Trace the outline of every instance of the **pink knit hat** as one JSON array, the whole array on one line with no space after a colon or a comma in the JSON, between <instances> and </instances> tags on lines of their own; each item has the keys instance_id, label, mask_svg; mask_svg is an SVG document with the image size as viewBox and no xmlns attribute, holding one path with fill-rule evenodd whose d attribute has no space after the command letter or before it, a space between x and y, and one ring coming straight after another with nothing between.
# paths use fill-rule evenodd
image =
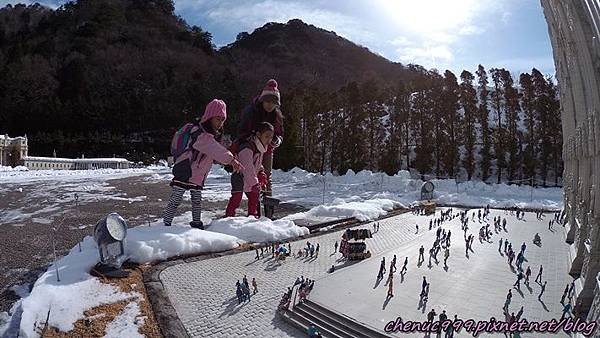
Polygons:
<instances>
[{"instance_id":1,"label":"pink knit hat","mask_svg":"<svg viewBox=\"0 0 600 338\"><path fill-rule=\"evenodd\" d=\"M226 105L224 101L217 99L213 99L206 107L204 114L202 117L200 122L203 123L209 120L214 117L222 117L226 119L227 115L226 110Z\"/></svg>"},{"instance_id":2,"label":"pink knit hat","mask_svg":"<svg viewBox=\"0 0 600 338\"><path fill-rule=\"evenodd\" d=\"M280 94L276 80L272 79L268 80L259 98L260 102L267 98L270 98L275 99L276 104L279 105L281 104L280 98Z\"/></svg>"}]
</instances>

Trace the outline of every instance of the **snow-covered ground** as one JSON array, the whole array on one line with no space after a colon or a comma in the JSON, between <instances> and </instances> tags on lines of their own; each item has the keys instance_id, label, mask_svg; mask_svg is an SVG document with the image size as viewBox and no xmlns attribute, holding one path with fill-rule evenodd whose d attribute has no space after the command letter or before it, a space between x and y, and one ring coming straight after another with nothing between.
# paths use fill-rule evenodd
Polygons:
<instances>
[{"instance_id":1,"label":"snow-covered ground","mask_svg":"<svg viewBox=\"0 0 600 338\"><path fill-rule=\"evenodd\" d=\"M420 198L420 189L423 182L419 179L413 179L408 171L400 171L393 176L367 171L356 173L350 170L345 175L335 176L330 173L323 175L307 172L297 167L289 171L274 170L273 176L275 196L285 202L295 203L308 207L324 204L337 204L342 202L378 198L385 198L405 204L409 204ZM537 208L558 209L562 208L562 190L558 188L532 188L525 186L498 184L486 184L479 181L471 181L459 183L452 179L432 180L435 185L435 197L440 203L451 204L459 204L476 207L489 204L493 207L515 206ZM7 183L0 186L0 193L9 187L17 191L19 184L39 183L47 180L61 186L72 182L71 191L79 191L87 186L86 190L95 192L110 189L105 183L106 180L136 176L146 176L148 181L169 181L172 177L169 169L163 166L151 166L146 168L130 169L68 170L42 170L28 171L21 167L16 168L0 167L0 183ZM203 197L212 200L227 200L230 195L230 174L218 166L214 166L208 178ZM85 195L79 198L85 200Z\"/></svg>"},{"instance_id":2,"label":"snow-covered ground","mask_svg":"<svg viewBox=\"0 0 600 338\"><path fill-rule=\"evenodd\" d=\"M295 226L293 222L300 225L339 218L352 217L362 220L376 219L396 207L409 205L420 198L421 180L411 178L408 172L402 171L393 176L366 171L355 173L350 171L344 176L320 175L296 168L287 172L275 170L273 174L274 196L287 203L295 203L311 209L307 212L291 215L277 221L239 217L210 221L215 215L214 211L203 212L203 220L207 227L206 231L191 229L187 224L191 219L190 211L176 218L173 227L164 227L159 220L152 224L129 229L126 243L126 253L132 261L140 263L162 260L175 256L197 254L231 249L242 243L282 240L307 234L309 229ZM34 327L44 321L50 308L49 324L67 332L76 320L82 318L85 310L106 303L139 297L138 293L122 293L113 286L101 283L89 274L89 269L98 262L97 248L92 238L88 236L81 242L81 251L77 245L37 280L30 294L16 304L11 313L20 317L20 331L26 336L35 336ZM57 187L78 192L81 203L98 200L97 192L112 190L106 180L144 175L149 183L168 182L172 177L165 166L140 169L73 171L36 171L0 169L0 193L22 189L21 185L44 184L47 189L39 189L39 194L48 194L48 188ZM557 210L562 208L562 190L557 188L535 189L526 186L490 185L479 182L467 182L458 184L453 180L433 180L435 187L435 197L439 203L474 206L543 208ZM229 173L216 165L210 173L202 198L215 201L226 201L230 195ZM128 325L139 325L135 318L139 313L139 309L131 305L110 328L109 333L129 332ZM0 210L0 224L14 222L25 217L33 217L42 211L36 210L26 213L19 210ZM0 313L0 334L8 329L14 330L15 317ZM58 203L45 207L44 213L61 212ZM145 196L137 196L138 202L144 201ZM56 266L60 276L59 282L56 275Z\"/></svg>"},{"instance_id":3,"label":"snow-covered ground","mask_svg":"<svg viewBox=\"0 0 600 338\"><path fill-rule=\"evenodd\" d=\"M303 216L308 219L308 223L339 217L355 216L360 219L372 218L373 211L352 213L356 203L368 200L387 200L395 206L409 205L420 198L420 189L423 183L420 179L413 179L408 171L400 171L394 176L366 171L355 173L349 170L344 176L335 176L330 173L323 175L307 172L301 169L295 168L287 172L277 170L273 171L274 196L287 203L293 203L309 208L320 206L324 207ZM168 182L172 177L168 168L161 165L138 169L104 169L84 171L40 170L28 171L23 168L0 168L0 194L8 192L21 192L34 184L36 188L28 192L31 197L45 198L44 208L25 206L8 210L0 210L0 224L16 223L31 219L41 224L51 223L52 218L60 215L66 204L74 204L74 194L78 194L78 203L84 204L106 200L122 200L130 203L144 201L146 196L124 196L116 191L107 180L137 176L144 176L147 183ZM488 205L492 207L518 207L557 210L562 208L562 188L534 188L523 186L500 184L486 184L479 181L473 181L458 183L452 179L444 180L432 180L435 186L435 199L442 204L476 207ZM214 166L208 177L203 194L204 199L210 201L227 201L230 196L230 174L218 166ZM189 192L183 197L189 201ZM390 210L387 205L383 210Z\"/></svg>"},{"instance_id":4,"label":"snow-covered ground","mask_svg":"<svg viewBox=\"0 0 600 338\"><path fill-rule=\"evenodd\" d=\"M323 175L308 172L298 168L286 172L279 170L273 170L274 196L288 203L295 203L309 208L321 205L338 205L373 199L385 199L408 205L420 199L420 191L423 180L411 178L409 171L400 171L392 176L382 173L363 171L356 173L350 170L345 175L335 176L330 173ZM562 188L532 188L526 185L486 184L480 181L457 182L453 179L434 180L435 189L434 198L441 204L459 205L471 207L477 207L489 205L496 208L511 207L557 210L562 209ZM203 196L211 200L227 200L230 195L229 173L216 165L211 172ZM168 181L173 177L168 173L156 173L146 179Z\"/></svg>"},{"instance_id":5,"label":"snow-covered ground","mask_svg":"<svg viewBox=\"0 0 600 338\"><path fill-rule=\"evenodd\" d=\"M146 196L138 196L128 197L119 192L107 181L111 180L136 176L150 176L156 173L169 172L169 168L162 166L150 166L146 168L130 169L65 170L28 170L24 167L0 167L0 195L11 193L26 194L27 198L42 201L44 207L22 203L17 207L9 209L0 209L0 224L16 224L24 222L30 219L37 223L46 224L52 223L52 219L62 215L67 206L75 205L75 194L80 205L107 200L121 200L129 203L143 201Z\"/></svg>"},{"instance_id":6,"label":"snow-covered ground","mask_svg":"<svg viewBox=\"0 0 600 338\"><path fill-rule=\"evenodd\" d=\"M343 176L335 176L330 173L323 175L308 172L297 167L287 172L277 170L273 171L274 196L285 202L298 204L308 207L320 205L333 205L370 199L382 198L392 200L407 205L420 199L420 189L424 182L419 179L413 179L408 171L401 171L392 176L381 173L373 173L369 171L354 172L350 170ZM434 196L440 204L458 204L471 207L484 206L488 204L492 207L512 207L541 208L555 210L562 209L562 188L532 188L526 185L486 184L479 181L457 182L452 179L434 180L435 189ZM218 167L214 167L210 174L205 196L213 200L227 200L230 195L229 173ZM150 175L147 180L170 180L173 176L167 173Z\"/></svg>"}]
</instances>

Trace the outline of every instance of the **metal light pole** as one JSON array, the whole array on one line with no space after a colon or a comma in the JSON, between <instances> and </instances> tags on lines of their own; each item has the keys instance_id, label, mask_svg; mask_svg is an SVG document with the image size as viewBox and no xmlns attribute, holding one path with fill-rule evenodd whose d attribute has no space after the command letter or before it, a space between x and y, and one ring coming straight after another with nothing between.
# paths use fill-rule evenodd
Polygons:
<instances>
[{"instance_id":1,"label":"metal light pole","mask_svg":"<svg viewBox=\"0 0 600 338\"><path fill-rule=\"evenodd\" d=\"M533 200L533 178L532 176L530 180L531 186L531 187L530 202L534 201Z\"/></svg>"},{"instance_id":2,"label":"metal light pole","mask_svg":"<svg viewBox=\"0 0 600 338\"><path fill-rule=\"evenodd\" d=\"M149 227L151 226L149 216L148 207L148 203L144 203L144 209L146 217L147 222ZM146 200L147 202L149 200L148 195L148 188L146 185L144 188L145 192Z\"/></svg>"},{"instance_id":3,"label":"metal light pole","mask_svg":"<svg viewBox=\"0 0 600 338\"><path fill-rule=\"evenodd\" d=\"M322 197L322 203L324 206L325 202L325 195L326 183L326 179L324 175L322 177L323 182Z\"/></svg>"},{"instance_id":4,"label":"metal light pole","mask_svg":"<svg viewBox=\"0 0 600 338\"><path fill-rule=\"evenodd\" d=\"M56 253L55 237L56 231L56 227L53 227L52 236L53 253L54 259L54 263L57 280L57 282L60 282L59 270L58 269Z\"/></svg>"}]
</instances>

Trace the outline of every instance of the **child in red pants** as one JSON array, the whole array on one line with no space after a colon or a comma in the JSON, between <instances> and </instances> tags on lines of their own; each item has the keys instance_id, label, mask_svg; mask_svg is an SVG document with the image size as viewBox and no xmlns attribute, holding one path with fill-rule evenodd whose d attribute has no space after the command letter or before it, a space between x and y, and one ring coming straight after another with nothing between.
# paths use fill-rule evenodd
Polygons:
<instances>
[{"instance_id":1,"label":"child in red pants","mask_svg":"<svg viewBox=\"0 0 600 338\"><path fill-rule=\"evenodd\" d=\"M266 186L267 178L262 165L262 159L264 154L274 135L274 129L273 125L267 122L263 122L258 125L255 134L240 143L238 157L244 169L238 173L233 173L231 177L232 191L232 195L230 199L225 213L225 217L230 217L235 216L235 211L240 204L243 191L248 199L248 216L258 216L259 212L258 208L260 187Z\"/></svg>"}]
</instances>

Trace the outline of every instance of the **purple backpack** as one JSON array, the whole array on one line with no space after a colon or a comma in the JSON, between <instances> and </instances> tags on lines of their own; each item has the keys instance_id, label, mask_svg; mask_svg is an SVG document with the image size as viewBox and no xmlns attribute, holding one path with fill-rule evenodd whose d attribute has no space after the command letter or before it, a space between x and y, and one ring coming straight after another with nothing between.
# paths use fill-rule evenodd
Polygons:
<instances>
[{"instance_id":1,"label":"purple backpack","mask_svg":"<svg viewBox=\"0 0 600 338\"><path fill-rule=\"evenodd\" d=\"M171 141L171 153L176 163L173 167L172 171L174 176L174 180L182 182L189 182L192 172L191 164L197 159L198 151L192 148L198 136L204 132L204 131L201 125L197 123L187 123L176 132ZM179 162L176 162L178 158L189 150L192 150L192 157ZM197 130L193 130L196 126Z\"/></svg>"},{"instance_id":2,"label":"purple backpack","mask_svg":"<svg viewBox=\"0 0 600 338\"><path fill-rule=\"evenodd\" d=\"M179 129L174 135L171 142L170 152L176 162L178 157L190 149L198 137L203 131L202 127L198 124L194 123L187 123ZM198 129L192 132L193 128L198 126Z\"/></svg>"}]
</instances>

